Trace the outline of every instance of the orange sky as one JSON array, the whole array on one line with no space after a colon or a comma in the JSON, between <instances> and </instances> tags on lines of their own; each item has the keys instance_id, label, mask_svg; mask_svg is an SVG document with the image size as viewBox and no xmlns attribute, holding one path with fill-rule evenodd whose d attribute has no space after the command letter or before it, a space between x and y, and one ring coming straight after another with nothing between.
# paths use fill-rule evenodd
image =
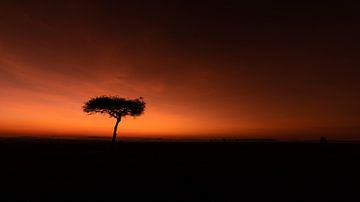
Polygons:
<instances>
[{"instance_id":1,"label":"orange sky","mask_svg":"<svg viewBox=\"0 0 360 202\"><path fill-rule=\"evenodd\" d=\"M236 6L203 5L174 3L143 4L127 3L93 3L65 1L56 5L50 3L34 4L29 1L14 3L8 2L1 4L0 14L0 134L70 135L74 134L104 136L111 135L114 120L102 115L88 116L82 112L81 105L90 98L101 95L116 95L128 98L144 97L147 105L144 115L135 119L127 117L119 126L119 136L136 137L218 137L301 139L317 139L320 134L329 134L333 138L359 138L360 124L360 80L358 55L359 39L359 24L353 10L346 6L338 13L338 17L329 14L338 7L331 5L326 9L301 7L267 5L259 10L257 5ZM302 16L302 9L307 9L308 15Z\"/></svg>"}]
</instances>

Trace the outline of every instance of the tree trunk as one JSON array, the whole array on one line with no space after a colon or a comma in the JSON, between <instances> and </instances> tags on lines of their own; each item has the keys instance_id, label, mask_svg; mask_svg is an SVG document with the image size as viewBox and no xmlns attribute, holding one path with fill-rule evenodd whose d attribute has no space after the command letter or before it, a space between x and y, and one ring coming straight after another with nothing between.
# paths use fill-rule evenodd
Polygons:
<instances>
[{"instance_id":1,"label":"tree trunk","mask_svg":"<svg viewBox=\"0 0 360 202\"><path fill-rule=\"evenodd\" d=\"M117 129L119 122L120 124L121 118L122 117L118 118L117 119L114 129L112 141L112 144L115 144L116 137L117 133Z\"/></svg>"}]
</instances>

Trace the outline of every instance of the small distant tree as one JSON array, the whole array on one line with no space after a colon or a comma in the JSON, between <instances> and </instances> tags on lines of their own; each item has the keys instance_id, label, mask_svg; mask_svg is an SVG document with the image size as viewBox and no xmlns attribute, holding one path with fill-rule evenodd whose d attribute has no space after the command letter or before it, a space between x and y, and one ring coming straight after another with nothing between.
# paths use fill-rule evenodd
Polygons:
<instances>
[{"instance_id":1,"label":"small distant tree","mask_svg":"<svg viewBox=\"0 0 360 202\"><path fill-rule=\"evenodd\" d=\"M111 117L116 118L116 123L114 127L112 142L114 145L116 138L118 124L121 122L121 118L127 116L131 116L135 117L143 114L145 107L145 103L142 97L135 99L127 99L115 96L102 96L93 98L86 102L83 106L83 110L85 113L92 114L98 113L103 114L107 114Z\"/></svg>"}]
</instances>

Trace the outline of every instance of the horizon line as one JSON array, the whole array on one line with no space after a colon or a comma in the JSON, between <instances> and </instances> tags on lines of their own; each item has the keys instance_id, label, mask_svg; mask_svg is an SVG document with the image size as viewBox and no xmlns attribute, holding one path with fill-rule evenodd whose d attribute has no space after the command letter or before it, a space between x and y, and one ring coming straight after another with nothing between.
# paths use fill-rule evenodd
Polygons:
<instances>
[{"instance_id":1,"label":"horizon line","mask_svg":"<svg viewBox=\"0 0 360 202\"><path fill-rule=\"evenodd\" d=\"M121 142L240 142L238 143L245 142L293 142L319 142L321 137L324 137L331 142L335 143L339 143L343 142L348 143L352 142L356 143L360 143L360 138L342 138L344 139L336 138L327 138L326 136L322 136L318 138L301 138L303 139L295 138L293 139L289 138L285 139L269 138L255 138L233 137L193 137L195 136L187 137L184 136L180 137L141 137L127 136L123 136L116 141ZM75 135L77 134L69 135L61 135L57 134L53 135L37 135L27 134L23 135L17 134L0 134L0 139L33 139L46 140L44 139L53 140L90 140L97 141L95 140L104 141L110 141L112 137L111 136L89 135Z\"/></svg>"}]
</instances>

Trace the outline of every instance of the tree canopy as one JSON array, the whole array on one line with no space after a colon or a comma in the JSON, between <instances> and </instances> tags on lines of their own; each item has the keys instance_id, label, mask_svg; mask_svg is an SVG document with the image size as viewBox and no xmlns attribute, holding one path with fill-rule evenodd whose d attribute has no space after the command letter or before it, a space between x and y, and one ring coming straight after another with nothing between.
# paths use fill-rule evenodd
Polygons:
<instances>
[{"instance_id":1,"label":"tree canopy","mask_svg":"<svg viewBox=\"0 0 360 202\"><path fill-rule=\"evenodd\" d=\"M112 117L119 119L122 117L129 116L139 116L143 114L145 107L145 102L144 102L142 97L141 97L137 99L127 99L115 96L100 96L91 99L85 103L83 107L83 111L90 114L98 113L105 114L109 114L111 118Z\"/></svg>"}]
</instances>

